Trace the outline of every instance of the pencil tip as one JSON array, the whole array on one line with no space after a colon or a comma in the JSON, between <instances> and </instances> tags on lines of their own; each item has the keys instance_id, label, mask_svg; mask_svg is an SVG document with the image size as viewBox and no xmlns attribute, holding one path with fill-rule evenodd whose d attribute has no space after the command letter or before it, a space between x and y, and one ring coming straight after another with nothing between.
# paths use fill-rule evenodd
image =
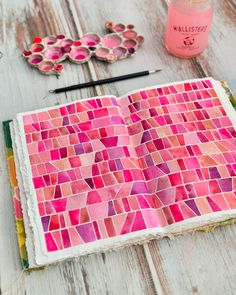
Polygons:
<instances>
[{"instance_id":1,"label":"pencil tip","mask_svg":"<svg viewBox=\"0 0 236 295\"><path fill-rule=\"evenodd\" d=\"M149 71L150 74L162 71L162 69L155 69L157 70L153 70Z\"/></svg>"}]
</instances>

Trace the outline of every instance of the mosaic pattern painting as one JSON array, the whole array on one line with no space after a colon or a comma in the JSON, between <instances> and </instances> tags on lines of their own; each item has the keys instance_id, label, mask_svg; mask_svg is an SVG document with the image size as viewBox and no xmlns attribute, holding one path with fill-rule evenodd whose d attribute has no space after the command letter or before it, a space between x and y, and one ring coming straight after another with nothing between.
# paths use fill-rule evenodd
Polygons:
<instances>
[{"instance_id":1,"label":"mosaic pattern painting","mask_svg":"<svg viewBox=\"0 0 236 295\"><path fill-rule=\"evenodd\" d=\"M204 80L138 91L121 98L107 97L84 100L23 116L24 131L33 178L33 182L47 251L52 252L99 240L157 227L163 227L195 217L225 210L236 209L236 132L219 99L210 80Z\"/></svg>"}]
</instances>

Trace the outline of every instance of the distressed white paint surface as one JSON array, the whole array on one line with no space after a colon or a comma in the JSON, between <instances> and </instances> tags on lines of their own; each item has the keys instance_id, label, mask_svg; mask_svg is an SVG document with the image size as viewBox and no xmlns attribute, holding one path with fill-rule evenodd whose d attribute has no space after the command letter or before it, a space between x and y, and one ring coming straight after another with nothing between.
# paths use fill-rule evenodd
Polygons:
<instances>
[{"instance_id":1,"label":"distressed white paint surface","mask_svg":"<svg viewBox=\"0 0 236 295\"><path fill-rule=\"evenodd\" d=\"M215 1L216 10L213 28L208 48L201 56L191 60L181 60L167 54L162 42L167 6L165 0L95 0L0 0L0 50L4 55L0 62L0 121L12 118L19 112L35 109L85 97L96 95L97 91L108 94L120 95L133 89L161 83L210 75L217 79L225 78L236 93L236 0ZM14 220L4 146L3 133L1 129L0 137L0 285L3 294L28 294L33 295L50 294L118 294L156 294L156 290L160 294L199 294L203 295L228 294L235 294L236 286L236 226L228 226L220 228L211 233L199 233L170 240L165 239L151 242L146 246L135 246L116 252L84 257L79 260L61 263L46 269L25 274L9 289L13 281L20 276L21 270L16 239ZM81 30L85 32L92 31L104 34L103 24L108 20L135 24L138 31L145 36L145 42L134 58L118 62L112 65L93 60L89 65L80 66L67 64L65 71L58 80L54 77L44 77L25 63L20 56L21 50L37 35L64 33L76 38ZM99 89L85 89L55 96L42 100L48 90L89 80L93 78L104 78L146 69L150 69L162 67L164 71L156 75L103 86Z\"/></svg>"}]
</instances>

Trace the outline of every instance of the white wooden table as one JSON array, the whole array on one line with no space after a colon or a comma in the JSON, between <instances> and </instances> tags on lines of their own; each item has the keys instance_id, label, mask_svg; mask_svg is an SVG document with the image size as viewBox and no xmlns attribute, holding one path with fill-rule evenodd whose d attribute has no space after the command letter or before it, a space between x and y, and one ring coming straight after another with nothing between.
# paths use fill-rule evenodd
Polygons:
<instances>
[{"instance_id":1,"label":"white wooden table","mask_svg":"<svg viewBox=\"0 0 236 295\"><path fill-rule=\"evenodd\" d=\"M163 34L168 4L163 0L4 0L0 0L0 51L4 54L0 61L0 121L12 118L19 112L40 108L94 95L107 94L121 95L133 89L171 81L207 76L227 80L232 89L236 92L236 0L215 0L215 17L208 49L199 57L188 60L181 60L167 54L163 46ZM208 233L196 233L171 240L165 239L151 242L142 246L133 246L120 251L86 257L76 261L61 263L39 271L33 271L28 274L24 274L16 281L21 273L21 268L16 239L13 211L4 145L3 133L1 129L0 136L0 284L2 294L52 295L71 294L110 294L115 295L138 294L173 294L177 295L192 294L197 295L236 294L236 225L225 226ZM66 64L66 69L60 78L43 76L26 64L20 56L21 52L31 41L34 36L44 36L50 34L63 33L75 38L83 33L92 31L104 34L104 23L108 20L126 23L134 23L138 31L145 36L145 42L135 57L109 65L95 60L82 66ZM151 76L84 90L53 96L43 100L47 90L99 78L104 78L141 70L159 68L165 69L162 73Z\"/></svg>"}]
</instances>

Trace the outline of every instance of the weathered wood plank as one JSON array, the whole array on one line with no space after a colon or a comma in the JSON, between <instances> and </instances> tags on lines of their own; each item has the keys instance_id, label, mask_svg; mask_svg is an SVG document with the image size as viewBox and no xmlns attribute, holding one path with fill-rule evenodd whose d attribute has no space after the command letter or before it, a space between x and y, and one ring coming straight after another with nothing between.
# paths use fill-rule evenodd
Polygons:
<instances>
[{"instance_id":1,"label":"weathered wood plank","mask_svg":"<svg viewBox=\"0 0 236 295\"><path fill-rule=\"evenodd\" d=\"M9 289L13 281L20 276L21 270L16 239L14 220L4 146L3 133L0 131L0 183L2 200L0 208L0 230L1 236L0 251L1 255L0 264L0 284L2 292L8 289L8 294L104 294L119 294L121 291L126 294L153 294L154 290L145 256L141 247L135 247L112 253L91 256L77 260L58 264L39 271L33 271L20 277ZM42 100L48 90L61 86L81 82L91 78L90 70L86 64L82 67L68 64L66 71L58 80L54 77L43 77L36 70L29 67L20 56L21 51L28 44L35 35L43 35L62 33L76 37L78 34L66 1L33 1L27 0L16 3L11 0L7 2L2 2L0 19L4 24L1 29L1 47L4 53L0 68L0 86L2 90L0 105L0 121L12 118L19 112L30 110L72 100L95 95L94 89L85 89L78 92L74 95L69 95L62 94ZM3 27L7 27L7 38L3 41L4 31Z\"/></svg>"},{"instance_id":2,"label":"weathered wood plank","mask_svg":"<svg viewBox=\"0 0 236 295\"><path fill-rule=\"evenodd\" d=\"M172 240L164 239L161 241L152 241L149 245L153 260L156 266L157 272L164 288L168 290L170 294L180 295L199 294L211 294L218 295L222 294L231 295L235 294L236 284L235 273L236 263L235 265L236 257L235 247L236 235L236 227L231 225L219 228L210 233L200 233L177 237Z\"/></svg>"}]
</instances>

